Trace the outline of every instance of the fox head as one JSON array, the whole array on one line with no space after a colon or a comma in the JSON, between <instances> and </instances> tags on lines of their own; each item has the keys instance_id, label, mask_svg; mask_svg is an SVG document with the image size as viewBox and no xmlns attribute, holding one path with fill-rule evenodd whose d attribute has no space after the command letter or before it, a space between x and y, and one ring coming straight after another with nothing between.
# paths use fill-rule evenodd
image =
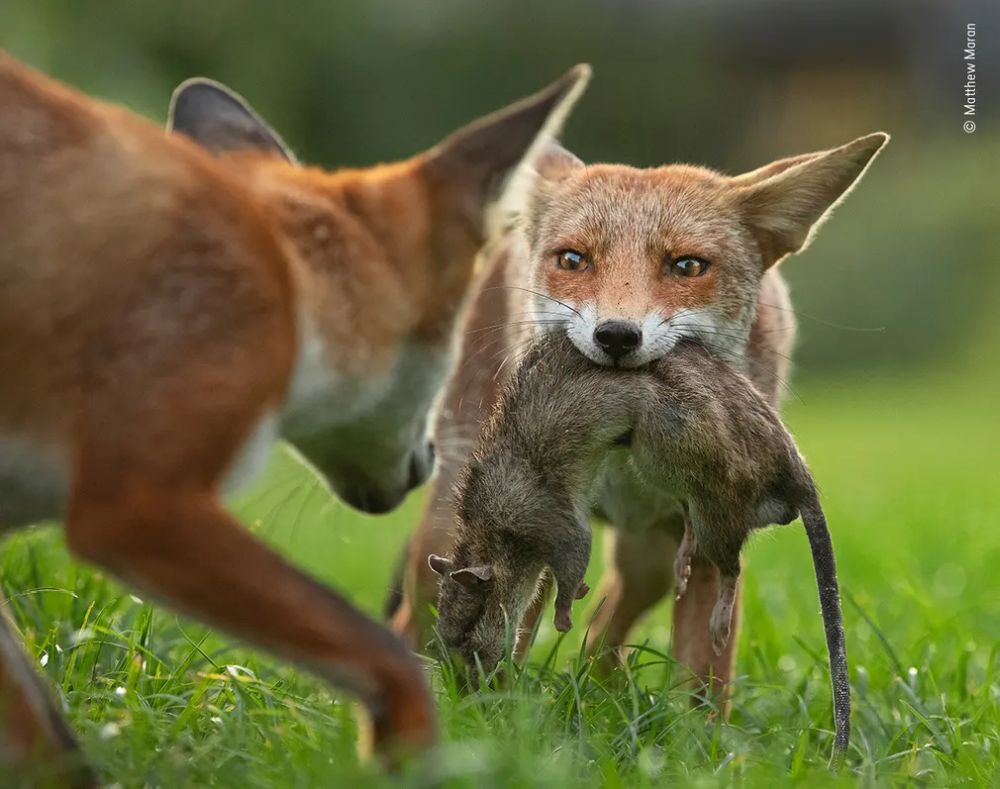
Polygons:
<instances>
[{"instance_id":1,"label":"fox head","mask_svg":"<svg viewBox=\"0 0 1000 789\"><path fill-rule=\"evenodd\" d=\"M540 92L463 128L429 150L397 163L331 172L300 166L286 144L241 97L219 84L201 78L183 83L173 95L168 130L183 134L209 150L256 200L263 220L272 223L289 259L299 299L300 353L282 423L282 433L325 475L336 492L351 505L368 512L385 512L397 506L411 488L424 482L433 468L433 448L427 434L428 415L449 369L454 325L473 272L474 260L486 237L484 211L514 170L538 150L540 141L556 133L589 79L590 68L581 64Z\"/></svg>"},{"instance_id":2,"label":"fox head","mask_svg":"<svg viewBox=\"0 0 1000 789\"><path fill-rule=\"evenodd\" d=\"M831 150L787 158L734 178L700 167L673 165L648 170L606 164L589 166L553 143L534 162L529 178L518 178L506 202L516 213L530 249L530 276L539 326L563 328L579 350L597 364L637 367L663 356L683 337L696 338L722 354L741 358L754 319L761 278L778 261L805 248L834 206L848 194L889 138L877 132Z\"/></svg>"}]
</instances>

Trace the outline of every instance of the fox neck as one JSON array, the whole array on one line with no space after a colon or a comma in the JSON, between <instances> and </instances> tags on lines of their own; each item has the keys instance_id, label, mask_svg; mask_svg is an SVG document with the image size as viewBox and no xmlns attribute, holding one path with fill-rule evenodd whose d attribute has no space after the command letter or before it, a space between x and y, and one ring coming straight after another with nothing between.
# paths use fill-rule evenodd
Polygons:
<instances>
[{"instance_id":1,"label":"fox neck","mask_svg":"<svg viewBox=\"0 0 1000 789\"><path fill-rule=\"evenodd\" d=\"M377 288L364 279L376 279L367 266L359 266L377 255L365 255L366 248L377 246L363 223L353 219L344 204L344 188L338 175L293 166L272 157L238 153L222 158L232 175L252 194L264 217L271 221L291 274L298 329L298 347L294 371L282 412L276 415L282 436L293 439L289 433L356 418L360 404L377 400L389 376L400 341L414 323L414 312L401 297L404 289L395 272L383 265L377 273ZM380 298L368 304L359 301L359 294L378 293Z\"/></svg>"}]
</instances>

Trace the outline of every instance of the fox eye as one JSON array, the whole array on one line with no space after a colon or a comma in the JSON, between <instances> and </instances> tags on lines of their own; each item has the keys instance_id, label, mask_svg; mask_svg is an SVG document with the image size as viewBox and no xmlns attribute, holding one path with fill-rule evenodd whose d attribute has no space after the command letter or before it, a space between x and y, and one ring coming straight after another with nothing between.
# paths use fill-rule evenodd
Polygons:
<instances>
[{"instance_id":1,"label":"fox eye","mask_svg":"<svg viewBox=\"0 0 1000 789\"><path fill-rule=\"evenodd\" d=\"M708 269L710 264L706 261L693 257L682 257L668 262L667 267L671 273L684 277L698 277L703 275Z\"/></svg>"},{"instance_id":2,"label":"fox eye","mask_svg":"<svg viewBox=\"0 0 1000 789\"><path fill-rule=\"evenodd\" d=\"M556 264L559 269L573 272L586 270L589 266L589 261L580 253L573 250L564 250L558 254Z\"/></svg>"}]
</instances>

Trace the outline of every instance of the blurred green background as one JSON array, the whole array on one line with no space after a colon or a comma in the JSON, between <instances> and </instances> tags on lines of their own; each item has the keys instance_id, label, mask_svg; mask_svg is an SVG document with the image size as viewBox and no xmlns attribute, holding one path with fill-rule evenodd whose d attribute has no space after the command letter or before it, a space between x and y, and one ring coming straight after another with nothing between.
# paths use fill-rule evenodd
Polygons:
<instances>
[{"instance_id":1,"label":"blurred green background","mask_svg":"<svg viewBox=\"0 0 1000 789\"><path fill-rule=\"evenodd\" d=\"M180 80L198 73L220 79L244 94L308 162L329 166L358 165L403 157L431 145L460 124L546 84L576 61L595 65L595 81L567 127L566 142L588 161L621 161L641 166L685 160L737 172L785 155L829 147L880 128L893 133L892 144L807 254L785 265L802 318L798 360L801 376L900 374L926 364L991 367L1000 346L1000 185L995 164L1000 158L999 6L993 2L759 0L753 3L679 0L509 0L498 2L363 0L301 0L293 4L228 0L0 1L0 46L74 85L163 121L170 92ZM978 23L980 85L977 133L962 132L965 25Z\"/></svg>"}]
</instances>

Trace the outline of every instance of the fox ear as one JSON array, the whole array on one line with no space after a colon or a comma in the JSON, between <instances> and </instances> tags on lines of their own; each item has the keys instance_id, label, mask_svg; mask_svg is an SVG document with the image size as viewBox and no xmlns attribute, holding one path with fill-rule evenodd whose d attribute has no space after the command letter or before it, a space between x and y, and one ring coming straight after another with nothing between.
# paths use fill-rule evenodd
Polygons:
<instances>
[{"instance_id":1,"label":"fox ear","mask_svg":"<svg viewBox=\"0 0 1000 789\"><path fill-rule=\"evenodd\" d=\"M274 154L294 163L295 157L280 137L250 106L241 96L220 83L204 78L195 78L183 82L174 92L171 100L167 126L168 132L180 132L214 153L221 153L246 150L256 150Z\"/></svg>"},{"instance_id":2,"label":"fox ear","mask_svg":"<svg viewBox=\"0 0 1000 789\"><path fill-rule=\"evenodd\" d=\"M527 163L534 169L538 176L547 181L558 181L562 180L575 171L584 166L583 162L575 155L560 145L556 139L549 139L544 143L533 162Z\"/></svg>"},{"instance_id":3,"label":"fox ear","mask_svg":"<svg viewBox=\"0 0 1000 789\"><path fill-rule=\"evenodd\" d=\"M786 171L792 167L814 159L825 154L825 151L802 154L781 159L775 161L756 169L730 178L729 183L733 186L749 186L755 184Z\"/></svg>"},{"instance_id":4,"label":"fox ear","mask_svg":"<svg viewBox=\"0 0 1000 789\"><path fill-rule=\"evenodd\" d=\"M494 578L494 572L492 567L487 565L480 566L472 566L456 570L450 572L449 577L469 589L475 590L480 589Z\"/></svg>"},{"instance_id":5,"label":"fox ear","mask_svg":"<svg viewBox=\"0 0 1000 789\"><path fill-rule=\"evenodd\" d=\"M881 132L859 138L839 148L778 161L752 172L731 179L739 209L762 245L766 266L772 265L784 256L804 249L836 205L848 194L889 139L889 135Z\"/></svg>"},{"instance_id":6,"label":"fox ear","mask_svg":"<svg viewBox=\"0 0 1000 789\"><path fill-rule=\"evenodd\" d=\"M492 237L509 226L513 219L523 216L531 210L533 199L540 182L557 183L584 166L583 162L572 153L561 146L557 140L550 137L539 141L535 152L520 165L511 176L495 204L491 206L487 216L487 235Z\"/></svg>"},{"instance_id":7,"label":"fox ear","mask_svg":"<svg viewBox=\"0 0 1000 789\"><path fill-rule=\"evenodd\" d=\"M460 210L482 235L486 236L485 207L500 194L521 161L531 161L544 143L558 133L570 111L585 89L591 74L590 66L579 64L542 91L472 123L456 132L425 154L424 167L430 179L441 184L445 192L454 192L461 202Z\"/></svg>"}]
</instances>

